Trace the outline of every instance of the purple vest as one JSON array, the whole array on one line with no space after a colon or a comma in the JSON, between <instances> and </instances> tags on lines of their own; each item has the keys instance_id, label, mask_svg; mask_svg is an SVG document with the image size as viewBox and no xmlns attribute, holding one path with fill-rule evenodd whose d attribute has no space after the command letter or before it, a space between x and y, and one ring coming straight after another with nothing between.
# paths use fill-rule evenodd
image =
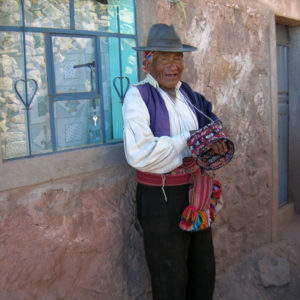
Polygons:
<instances>
[{"instance_id":1,"label":"purple vest","mask_svg":"<svg viewBox=\"0 0 300 300\"><path fill-rule=\"evenodd\" d=\"M150 116L150 127L155 137L166 136L170 136L170 130L169 115L164 101L158 90L149 83L147 83L140 85L136 85L148 109ZM180 89L184 96L188 98L187 94L181 86ZM188 102L189 105L194 113L196 114L193 106Z\"/></svg>"}]
</instances>

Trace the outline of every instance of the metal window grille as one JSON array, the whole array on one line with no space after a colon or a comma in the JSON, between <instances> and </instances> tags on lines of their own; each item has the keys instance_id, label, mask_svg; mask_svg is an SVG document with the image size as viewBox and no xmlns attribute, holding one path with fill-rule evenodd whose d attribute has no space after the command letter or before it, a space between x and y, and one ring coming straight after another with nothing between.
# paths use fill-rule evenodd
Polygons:
<instances>
[{"instance_id":1,"label":"metal window grille","mask_svg":"<svg viewBox=\"0 0 300 300\"><path fill-rule=\"evenodd\" d=\"M138 80L137 55L132 48L137 43L134 0L114 0L108 1L84 0L9 0L0 2L0 131L2 156L5 160L41 155L74 149L98 146L103 144L120 142L122 138L122 120L121 109L123 99L128 86Z\"/></svg>"}]
</instances>

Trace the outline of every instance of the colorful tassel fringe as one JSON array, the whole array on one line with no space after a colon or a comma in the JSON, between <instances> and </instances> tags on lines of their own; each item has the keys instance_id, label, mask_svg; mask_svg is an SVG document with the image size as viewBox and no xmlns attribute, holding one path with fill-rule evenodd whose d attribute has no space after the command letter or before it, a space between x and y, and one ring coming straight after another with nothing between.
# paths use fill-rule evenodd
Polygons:
<instances>
[{"instance_id":1,"label":"colorful tassel fringe","mask_svg":"<svg viewBox=\"0 0 300 300\"><path fill-rule=\"evenodd\" d=\"M220 181L216 180L214 180L213 183L213 198L218 200L219 199L220 199L222 192L222 185Z\"/></svg>"},{"instance_id":2,"label":"colorful tassel fringe","mask_svg":"<svg viewBox=\"0 0 300 300\"><path fill-rule=\"evenodd\" d=\"M210 227L215 221L217 212L218 211L217 206L219 202L222 202L222 184L218 180L214 180L213 183L212 194L210 200L209 208L205 210L198 210L191 204L186 207L183 212L181 216L181 220L179 226L182 230L194 232L193 231L203 230Z\"/></svg>"},{"instance_id":3,"label":"colorful tassel fringe","mask_svg":"<svg viewBox=\"0 0 300 300\"><path fill-rule=\"evenodd\" d=\"M180 228L186 231L194 231L203 230L210 227L214 222L216 218L215 206L211 203L209 209L201 211L197 211L196 208L191 205L187 206L183 212L181 218L179 225Z\"/></svg>"}]
</instances>

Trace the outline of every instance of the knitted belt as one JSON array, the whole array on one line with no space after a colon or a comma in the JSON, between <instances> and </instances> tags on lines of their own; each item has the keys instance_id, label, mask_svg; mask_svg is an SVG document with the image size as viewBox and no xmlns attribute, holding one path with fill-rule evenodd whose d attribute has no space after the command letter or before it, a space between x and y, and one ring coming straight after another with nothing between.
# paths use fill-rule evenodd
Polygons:
<instances>
[{"instance_id":1,"label":"knitted belt","mask_svg":"<svg viewBox=\"0 0 300 300\"><path fill-rule=\"evenodd\" d=\"M144 172L137 170L136 172L136 176L137 182L145 185L154 186L176 186L180 185L189 184L190 182L191 175L189 174L159 174Z\"/></svg>"}]
</instances>

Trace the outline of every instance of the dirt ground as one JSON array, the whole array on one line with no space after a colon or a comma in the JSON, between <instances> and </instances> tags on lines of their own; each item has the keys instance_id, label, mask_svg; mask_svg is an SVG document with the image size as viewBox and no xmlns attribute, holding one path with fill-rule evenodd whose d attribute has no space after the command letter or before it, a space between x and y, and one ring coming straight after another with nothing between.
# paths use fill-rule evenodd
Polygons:
<instances>
[{"instance_id":1,"label":"dirt ground","mask_svg":"<svg viewBox=\"0 0 300 300\"><path fill-rule=\"evenodd\" d=\"M261 300L300 300L300 215L295 215L293 219L282 231L277 242L267 244L260 248L255 250L245 257L235 265L231 267L224 273L219 275L216 282L216 286L214 300Z\"/></svg>"}]
</instances>

